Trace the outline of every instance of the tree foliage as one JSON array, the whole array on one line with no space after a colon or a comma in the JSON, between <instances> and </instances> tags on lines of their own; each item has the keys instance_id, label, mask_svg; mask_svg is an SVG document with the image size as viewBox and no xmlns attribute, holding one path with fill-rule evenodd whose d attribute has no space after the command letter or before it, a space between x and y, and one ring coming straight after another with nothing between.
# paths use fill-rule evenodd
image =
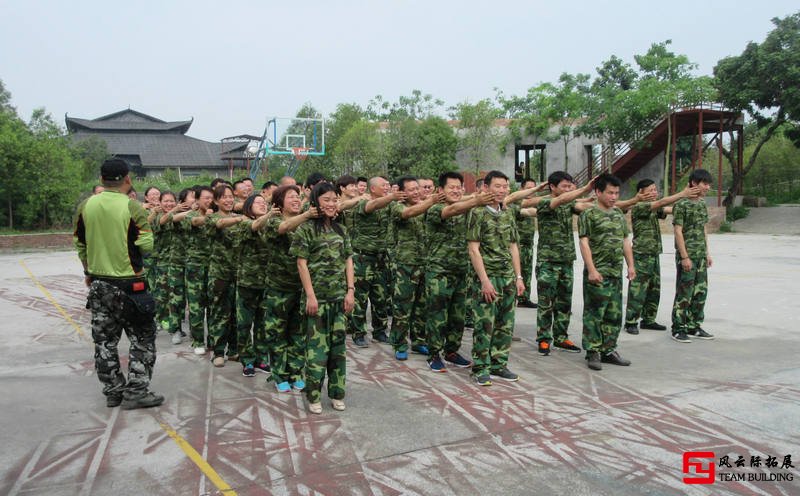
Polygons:
<instances>
[{"instance_id":1,"label":"tree foliage","mask_svg":"<svg viewBox=\"0 0 800 496\"><path fill-rule=\"evenodd\" d=\"M474 169L476 176L480 170L490 164L491 153L496 152L502 138L501 130L496 126L496 119L501 116L501 110L496 107L490 99L483 99L474 104L467 102L462 102L451 108L451 117L457 121L456 127L460 132L458 148L466 153Z\"/></svg>"},{"instance_id":2,"label":"tree foliage","mask_svg":"<svg viewBox=\"0 0 800 496\"><path fill-rule=\"evenodd\" d=\"M716 84L722 102L734 109L747 112L755 121L761 133L741 174L734 170L731 186L726 197L726 205L730 205L734 195L740 189L745 178L755 165L762 147L781 129L796 145L800 145L800 13L782 18L772 18L774 28L762 43L749 42L741 54L720 60L714 69Z\"/></svg>"}]
</instances>

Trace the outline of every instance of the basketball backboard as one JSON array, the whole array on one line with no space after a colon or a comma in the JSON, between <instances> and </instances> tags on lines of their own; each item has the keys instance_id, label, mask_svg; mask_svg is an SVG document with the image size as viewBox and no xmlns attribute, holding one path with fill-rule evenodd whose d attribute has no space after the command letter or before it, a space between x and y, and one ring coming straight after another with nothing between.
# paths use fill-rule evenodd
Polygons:
<instances>
[{"instance_id":1,"label":"basketball backboard","mask_svg":"<svg viewBox=\"0 0 800 496\"><path fill-rule=\"evenodd\" d=\"M325 154L325 119L305 118L288 118L272 117L267 122L263 142L266 154L271 155L295 155L302 154L310 156L320 156Z\"/></svg>"}]
</instances>

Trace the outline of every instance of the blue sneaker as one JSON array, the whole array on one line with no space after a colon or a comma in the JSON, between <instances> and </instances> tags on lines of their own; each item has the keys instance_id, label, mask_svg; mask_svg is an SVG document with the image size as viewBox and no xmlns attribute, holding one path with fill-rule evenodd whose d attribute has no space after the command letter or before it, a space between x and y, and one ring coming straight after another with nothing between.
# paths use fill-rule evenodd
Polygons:
<instances>
[{"instance_id":1,"label":"blue sneaker","mask_svg":"<svg viewBox=\"0 0 800 496\"><path fill-rule=\"evenodd\" d=\"M289 383L290 382L283 381L285 382L277 383L276 385L277 392L286 393L291 391L291 387Z\"/></svg>"},{"instance_id":2,"label":"blue sneaker","mask_svg":"<svg viewBox=\"0 0 800 496\"><path fill-rule=\"evenodd\" d=\"M412 351L419 354L425 355L429 355L429 350L427 346L425 345L413 345L411 348Z\"/></svg>"},{"instance_id":3,"label":"blue sneaker","mask_svg":"<svg viewBox=\"0 0 800 496\"><path fill-rule=\"evenodd\" d=\"M302 391L305 387L305 382L301 379L297 379L292 385L293 389L297 391Z\"/></svg>"},{"instance_id":4,"label":"blue sneaker","mask_svg":"<svg viewBox=\"0 0 800 496\"><path fill-rule=\"evenodd\" d=\"M456 352L452 353L447 353L444 359L451 364L461 368L466 368L472 366L472 361L465 358Z\"/></svg>"},{"instance_id":5,"label":"blue sneaker","mask_svg":"<svg viewBox=\"0 0 800 496\"><path fill-rule=\"evenodd\" d=\"M408 356L408 352L406 351L396 351L395 354L395 358L398 360L403 361L407 360Z\"/></svg>"},{"instance_id":6,"label":"blue sneaker","mask_svg":"<svg viewBox=\"0 0 800 496\"><path fill-rule=\"evenodd\" d=\"M427 362L430 368L433 372L442 373L448 372L447 371L444 363L438 355L436 355L428 360Z\"/></svg>"}]
</instances>

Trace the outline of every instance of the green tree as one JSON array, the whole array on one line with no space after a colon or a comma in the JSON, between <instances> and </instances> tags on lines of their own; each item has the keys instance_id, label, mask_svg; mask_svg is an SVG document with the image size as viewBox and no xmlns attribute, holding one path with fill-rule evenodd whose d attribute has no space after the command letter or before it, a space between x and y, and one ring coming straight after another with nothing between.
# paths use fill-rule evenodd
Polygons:
<instances>
[{"instance_id":1,"label":"green tree","mask_svg":"<svg viewBox=\"0 0 800 496\"><path fill-rule=\"evenodd\" d=\"M500 91L496 89L496 99L503 110L503 114L509 121L506 134L500 143L501 152L505 153L510 143L517 145L522 144L523 140L536 144L541 140L548 141L553 141L559 138L550 134L550 129L553 124L549 111L550 103L549 86L546 82L530 88L524 96L515 96L507 97ZM538 177L539 173L533 176Z\"/></svg>"},{"instance_id":2,"label":"green tree","mask_svg":"<svg viewBox=\"0 0 800 496\"><path fill-rule=\"evenodd\" d=\"M733 109L747 112L755 121L761 133L741 173L734 169L731 184L724 203L729 206L737 192L741 190L745 178L755 166L762 148L775 134L779 129L784 129L784 134L796 143L800 144L800 61L800 12L783 18L772 18L773 28L762 43L750 42L741 54L720 60L715 67L716 85L722 102Z\"/></svg>"},{"instance_id":3,"label":"green tree","mask_svg":"<svg viewBox=\"0 0 800 496\"><path fill-rule=\"evenodd\" d=\"M496 119L501 115L501 110L495 107L491 100L483 99L474 104L463 102L451 108L451 117L457 121L456 128L460 131L458 148L466 152L477 176L480 170L488 164L491 153L496 151L502 138L502 133L496 125Z\"/></svg>"},{"instance_id":4,"label":"green tree","mask_svg":"<svg viewBox=\"0 0 800 496\"><path fill-rule=\"evenodd\" d=\"M587 73L574 75L562 72L557 85L546 84L543 91L550 97L545 101L549 104L545 111L551 121L557 128L556 132L564 147L564 170L568 171L569 162L568 147L569 142L584 133L583 128L588 113L591 106L590 77Z\"/></svg>"}]
</instances>

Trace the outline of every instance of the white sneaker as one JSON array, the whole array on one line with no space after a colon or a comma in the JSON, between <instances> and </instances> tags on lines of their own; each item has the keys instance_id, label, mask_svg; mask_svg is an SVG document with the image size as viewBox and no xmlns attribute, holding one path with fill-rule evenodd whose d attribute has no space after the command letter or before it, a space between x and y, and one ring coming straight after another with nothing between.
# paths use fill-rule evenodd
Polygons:
<instances>
[{"instance_id":1,"label":"white sneaker","mask_svg":"<svg viewBox=\"0 0 800 496\"><path fill-rule=\"evenodd\" d=\"M171 341L173 345L177 345L181 344L182 340L182 338L179 331L172 333Z\"/></svg>"},{"instance_id":2,"label":"white sneaker","mask_svg":"<svg viewBox=\"0 0 800 496\"><path fill-rule=\"evenodd\" d=\"M322 406L321 402L315 402L317 403L313 403L309 404L309 411L314 414L321 414L322 412Z\"/></svg>"},{"instance_id":3,"label":"white sneaker","mask_svg":"<svg viewBox=\"0 0 800 496\"><path fill-rule=\"evenodd\" d=\"M206 348L204 347L195 347L194 350L194 354L199 356L207 354L206 353Z\"/></svg>"},{"instance_id":4,"label":"white sneaker","mask_svg":"<svg viewBox=\"0 0 800 496\"><path fill-rule=\"evenodd\" d=\"M225 359L221 356L218 356L214 358L212 362L215 367L224 367L225 363Z\"/></svg>"},{"instance_id":5,"label":"white sneaker","mask_svg":"<svg viewBox=\"0 0 800 496\"><path fill-rule=\"evenodd\" d=\"M332 399L331 401L331 405L335 410L340 411L344 411L346 407L344 401L339 399Z\"/></svg>"}]
</instances>

